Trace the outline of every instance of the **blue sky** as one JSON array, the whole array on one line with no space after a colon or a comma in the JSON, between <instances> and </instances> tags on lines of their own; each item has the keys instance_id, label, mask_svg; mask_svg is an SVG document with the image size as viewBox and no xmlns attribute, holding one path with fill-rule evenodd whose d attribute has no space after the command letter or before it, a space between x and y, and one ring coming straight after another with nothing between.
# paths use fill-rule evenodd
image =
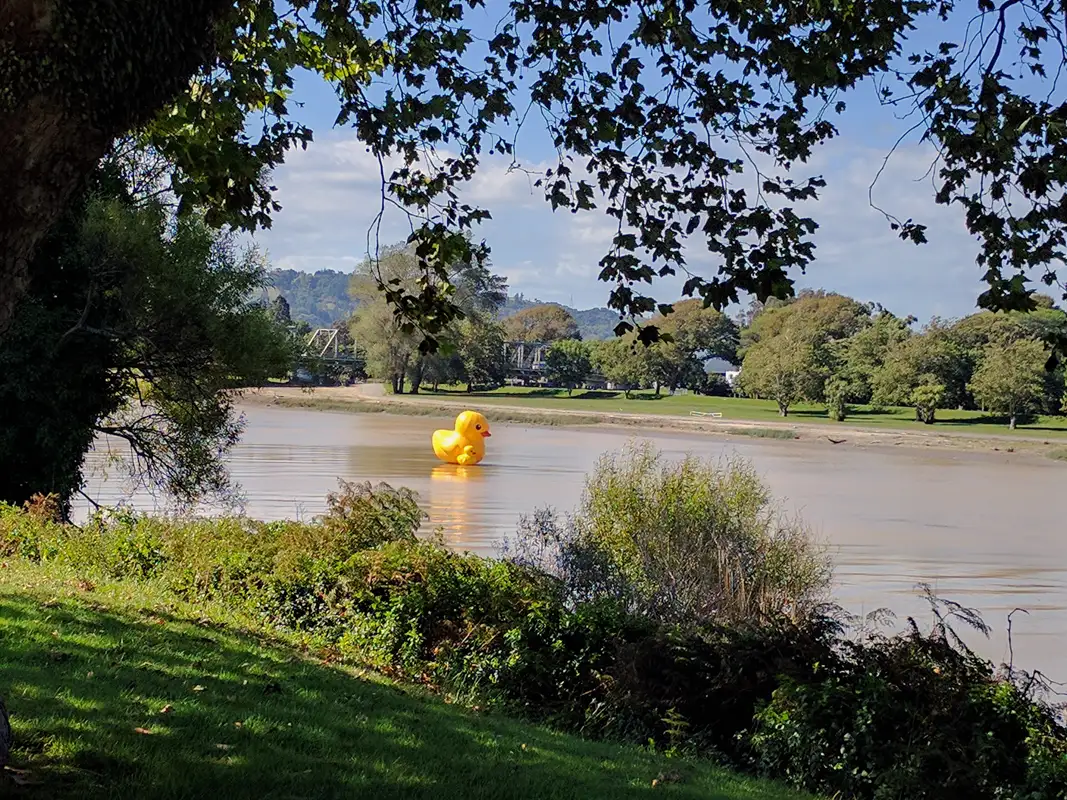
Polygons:
<instances>
[{"instance_id":1,"label":"blue sky","mask_svg":"<svg viewBox=\"0 0 1067 800\"><path fill-rule=\"evenodd\" d=\"M913 314L923 320L933 316L961 316L973 312L981 285L975 260L978 245L968 236L958 211L935 206L928 171L934 152L913 140L899 147L873 193L878 205L902 218L911 217L928 225L929 243L920 247L900 241L868 201L868 189L891 146L909 124L895 118L892 109L880 107L871 83L845 97L850 108L839 121L841 136L820 148L804 174L822 174L829 184L818 201L804 207L818 222L816 261L797 280L798 286L840 291L865 301L878 301L900 315ZM294 151L272 177L282 208L270 229L255 236L276 266L310 271L327 268L350 271L367 253L369 230L381 200L377 164L349 130L331 130L337 108L332 89L313 75L299 80L294 98L305 105L297 114L315 130L315 140L306 151ZM596 281L597 263L605 251L614 226L600 211L578 215L552 211L526 174L507 171L504 160L487 159L467 195L491 210L494 218L479 229L491 248L494 271L507 276L513 292L583 308L604 305L611 287ZM546 166L550 153L544 132L535 129L523 134L518 155L524 166ZM381 232L382 245L403 239L407 232L401 213L386 215ZM667 280L655 285L657 299L677 299L682 281ZM690 251L689 258L696 271L709 273L714 266Z\"/></svg>"}]
</instances>

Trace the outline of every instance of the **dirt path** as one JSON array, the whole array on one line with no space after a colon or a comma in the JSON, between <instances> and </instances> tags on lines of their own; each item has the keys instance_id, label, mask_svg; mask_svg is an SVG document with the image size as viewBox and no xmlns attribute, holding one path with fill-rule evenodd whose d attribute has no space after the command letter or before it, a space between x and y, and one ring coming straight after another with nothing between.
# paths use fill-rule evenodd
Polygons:
<instances>
[{"instance_id":1,"label":"dirt path","mask_svg":"<svg viewBox=\"0 0 1067 800\"><path fill-rule=\"evenodd\" d=\"M931 448L949 450L1030 453L1034 455L1048 455L1057 443L1015 436L990 434L978 436L956 431L918 431L875 429L844 423L823 425L807 422L730 420L657 414L620 413L534 407L517 404L492 403L490 414L500 422L552 425L601 425L617 427L683 431L689 433L797 440L852 447ZM436 397L386 394L382 384L367 383L346 387L317 387L311 390L294 387L269 387L245 391L241 402L257 405L274 405L330 410L426 415L449 415L470 405L470 401L443 399Z\"/></svg>"}]
</instances>

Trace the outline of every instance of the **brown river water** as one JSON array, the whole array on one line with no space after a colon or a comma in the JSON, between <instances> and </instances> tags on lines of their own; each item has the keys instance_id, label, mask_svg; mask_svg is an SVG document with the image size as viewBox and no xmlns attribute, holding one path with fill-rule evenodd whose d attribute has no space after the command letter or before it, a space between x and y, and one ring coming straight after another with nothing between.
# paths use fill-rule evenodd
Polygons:
<instances>
[{"instance_id":1,"label":"brown river water","mask_svg":"<svg viewBox=\"0 0 1067 800\"><path fill-rule=\"evenodd\" d=\"M864 448L656 431L642 436L670 456L688 452L707 457L739 455L750 460L788 510L797 511L829 546L835 562L834 600L856 614L888 606L902 619L911 613L925 627L931 618L915 587L920 581L930 583L938 595L979 610L993 630L988 640L975 632L965 637L974 649L996 662L1009 661L1007 615L1018 607L1030 613L1014 615L1012 641L1015 665L1067 679L1067 465L1010 454ZM426 531L441 527L449 545L486 555L497 555L501 541L514 532L519 516L547 504L568 512L579 502L585 476L601 453L624 448L633 431L496 425L483 464L465 471L436 462L429 444L433 429L452 426L448 419L247 407L247 431L229 461L232 475L241 486L245 513L260 519L307 518L323 511L326 493L336 488L338 479L383 481L415 490L430 518ZM87 493L106 505L125 500L144 510L163 510L149 495L127 493L119 476L104 474L102 452L91 453Z\"/></svg>"}]
</instances>

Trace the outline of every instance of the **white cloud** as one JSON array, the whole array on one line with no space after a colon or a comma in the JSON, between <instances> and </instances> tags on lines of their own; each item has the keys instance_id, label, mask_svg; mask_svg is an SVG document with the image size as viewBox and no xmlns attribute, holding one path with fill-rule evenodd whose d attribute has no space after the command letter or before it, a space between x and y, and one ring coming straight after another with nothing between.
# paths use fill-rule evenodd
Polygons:
<instances>
[{"instance_id":1,"label":"white cloud","mask_svg":"<svg viewBox=\"0 0 1067 800\"><path fill-rule=\"evenodd\" d=\"M928 224L929 243L920 247L899 240L881 213L869 206L868 189L884 158L884 151L839 139L822 149L805 173L822 173L829 182L819 201L800 207L821 224L816 236L817 259L805 275L796 275L798 285L839 290L865 300L877 300L901 314L913 313L920 317L969 314L980 289L974 259L976 248L956 211L934 206L931 183L922 180L932 154L921 147L901 148L879 179L873 199L888 212ZM573 214L563 210L553 213L530 175L501 158L490 158L465 192L465 199L487 206L494 216L479 229L492 248L494 269L507 276L514 292L584 306L603 305L611 288L597 281L598 265L615 231L615 221L598 212ZM379 164L365 147L350 137L333 134L292 155L274 176L282 208L271 230L256 235L277 264L297 269L352 269L368 251L368 232L382 207ZM404 239L411 227L401 211L387 205L379 227L381 245ZM688 257L692 271L706 274L715 267L706 255L690 250ZM681 278L652 287L654 295L666 299L680 290ZM540 174L548 164L523 165Z\"/></svg>"}]
</instances>

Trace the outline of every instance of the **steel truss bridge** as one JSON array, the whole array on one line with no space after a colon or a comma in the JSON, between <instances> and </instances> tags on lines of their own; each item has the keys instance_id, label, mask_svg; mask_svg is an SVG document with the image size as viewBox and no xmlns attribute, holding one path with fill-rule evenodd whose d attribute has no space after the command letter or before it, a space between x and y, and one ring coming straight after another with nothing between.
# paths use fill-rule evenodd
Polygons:
<instances>
[{"instance_id":1,"label":"steel truss bridge","mask_svg":"<svg viewBox=\"0 0 1067 800\"><path fill-rule=\"evenodd\" d=\"M504 346L508 364L508 379L520 379L525 382L530 381L542 381L545 377L545 356L552 343L540 342L506 342ZM586 383L597 384L604 383L604 377L594 372L586 376Z\"/></svg>"},{"instance_id":2,"label":"steel truss bridge","mask_svg":"<svg viewBox=\"0 0 1067 800\"><path fill-rule=\"evenodd\" d=\"M302 352L302 358L313 359L329 363L362 363L365 359L360 355L342 352L339 330L331 328L321 328L313 331L306 340Z\"/></svg>"}]
</instances>

